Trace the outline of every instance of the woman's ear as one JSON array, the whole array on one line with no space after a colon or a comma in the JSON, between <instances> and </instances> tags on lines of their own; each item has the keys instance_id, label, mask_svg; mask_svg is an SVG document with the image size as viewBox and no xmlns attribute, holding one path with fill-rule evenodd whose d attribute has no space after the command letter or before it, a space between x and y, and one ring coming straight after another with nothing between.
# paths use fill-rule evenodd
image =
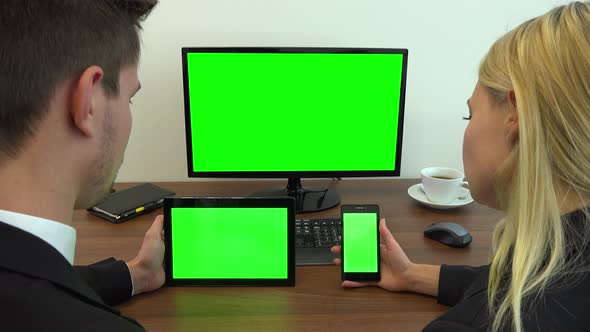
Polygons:
<instances>
[{"instance_id":1,"label":"woman's ear","mask_svg":"<svg viewBox=\"0 0 590 332\"><path fill-rule=\"evenodd\" d=\"M103 70L97 66L91 66L84 70L78 79L74 84L74 89L71 98L69 115L75 128L83 135L92 137L96 123L94 114L95 108L95 99L97 89L101 89L101 81L104 75Z\"/></svg>"},{"instance_id":2,"label":"woman's ear","mask_svg":"<svg viewBox=\"0 0 590 332\"><path fill-rule=\"evenodd\" d=\"M516 109L517 105L516 99L515 92L514 90L510 90L508 93L508 100L509 106L510 106Z\"/></svg>"},{"instance_id":3,"label":"woman's ear","mask_svg":"<svg viewBox=\"0 0 590 332\"><path fill-rule=\"evenodd\" d=\"M515 94L514 90L509 90L507 98L507 112L505 124L506 128L506 138L508 142L511 146L518 144L519 140L519 122L518 111Z\"/></svg>"}]
</instances>

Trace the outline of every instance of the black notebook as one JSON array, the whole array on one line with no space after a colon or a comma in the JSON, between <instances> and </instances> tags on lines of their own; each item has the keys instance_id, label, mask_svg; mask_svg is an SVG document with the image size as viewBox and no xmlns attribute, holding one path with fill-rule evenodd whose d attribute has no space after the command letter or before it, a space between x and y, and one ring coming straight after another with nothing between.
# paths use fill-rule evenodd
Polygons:
<instances>
[{"instance_id":1,"label":"black notebook","mask_svg":"<svg viewBox=\"0 0 590 332\"><path fill-rule=\"evenodd\" d=\"M162 206L164 198L175 195L175 192L170 191L149 183L145 183L140 185L118 191L112 194L102 202L88 209L89 212L103 218L115 223L119 223L160 207Z\"/></svg>"}]
</instances>

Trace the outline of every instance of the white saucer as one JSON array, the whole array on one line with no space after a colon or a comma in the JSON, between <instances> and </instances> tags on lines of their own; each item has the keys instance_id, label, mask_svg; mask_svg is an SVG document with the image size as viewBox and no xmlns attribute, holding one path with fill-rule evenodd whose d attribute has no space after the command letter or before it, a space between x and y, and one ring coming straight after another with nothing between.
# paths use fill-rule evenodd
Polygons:
<instances>
[{"instance_id":1,"label":"white saucer","mask_svg":"<svg viewBox=\"0 0 590 332\"><path fill-rule=\"evenodd\" d=\"M435 203L430 201L427 197L423 190L421 183L417 183L408 188L408 193L410 197L422 204L433 208L440 209L450 209L459 207L464 206L470 204L473 200L469 190L466 188L460 188L460 197L449 203Z\"/></svg>"}]
</instances>

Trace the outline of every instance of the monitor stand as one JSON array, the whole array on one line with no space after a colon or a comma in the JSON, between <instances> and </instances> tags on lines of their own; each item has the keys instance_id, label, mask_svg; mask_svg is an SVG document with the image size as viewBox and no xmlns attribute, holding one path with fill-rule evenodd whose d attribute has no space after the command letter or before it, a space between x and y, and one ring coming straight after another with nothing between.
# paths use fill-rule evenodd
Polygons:
<instances>
[{"instance_id":1,"label":"monitor stand","mask_svg":"<svg viewBox=\"0 0 590 332\"><path fill-rule=\"evenodd\" d=\"M283 197L287 196L296 198L296 212L301 213L316 212L328 209L338 205L340 202L340 196L334 189L304 188L301 183L301 178L289 178L287 187L283 188L277 188L255 192L252 196L265 197Z\"/></svg>"}]
</instances>

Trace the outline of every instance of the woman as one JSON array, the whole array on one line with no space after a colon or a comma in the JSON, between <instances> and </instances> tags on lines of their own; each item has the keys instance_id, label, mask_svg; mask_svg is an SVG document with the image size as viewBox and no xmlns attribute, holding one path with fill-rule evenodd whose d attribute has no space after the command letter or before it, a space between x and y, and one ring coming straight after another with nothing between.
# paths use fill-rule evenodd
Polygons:
<instances>
[{"instance_id":1,"label":"woman","mask_svg":"<svg viewBox=\"0 0 590 332\"><path fill-rule=\"evenodd\" d=\"M382 238L382 279L377 285L389 291L410 291L437 296L440 303L452 306L449 311L425 327L424 331L465 331L480 330L503 331L575 331L590 327L590 221L588 207L590 199L590 2L576 2L555 9L544 15L524 23L495 42L482 62L479 72L479 81L468 101L470 122L465 131L463 149L464 168L474 198L479 202L506 211L506 216L495 228L491 265L475 268L460 266L439 266L414 264L406 256L382 221L380 227ZM343 287L361 287L369 284L344 281ZM332 252L340 254L340 247L333 247Z\"/></svg>"}]
</instances>

